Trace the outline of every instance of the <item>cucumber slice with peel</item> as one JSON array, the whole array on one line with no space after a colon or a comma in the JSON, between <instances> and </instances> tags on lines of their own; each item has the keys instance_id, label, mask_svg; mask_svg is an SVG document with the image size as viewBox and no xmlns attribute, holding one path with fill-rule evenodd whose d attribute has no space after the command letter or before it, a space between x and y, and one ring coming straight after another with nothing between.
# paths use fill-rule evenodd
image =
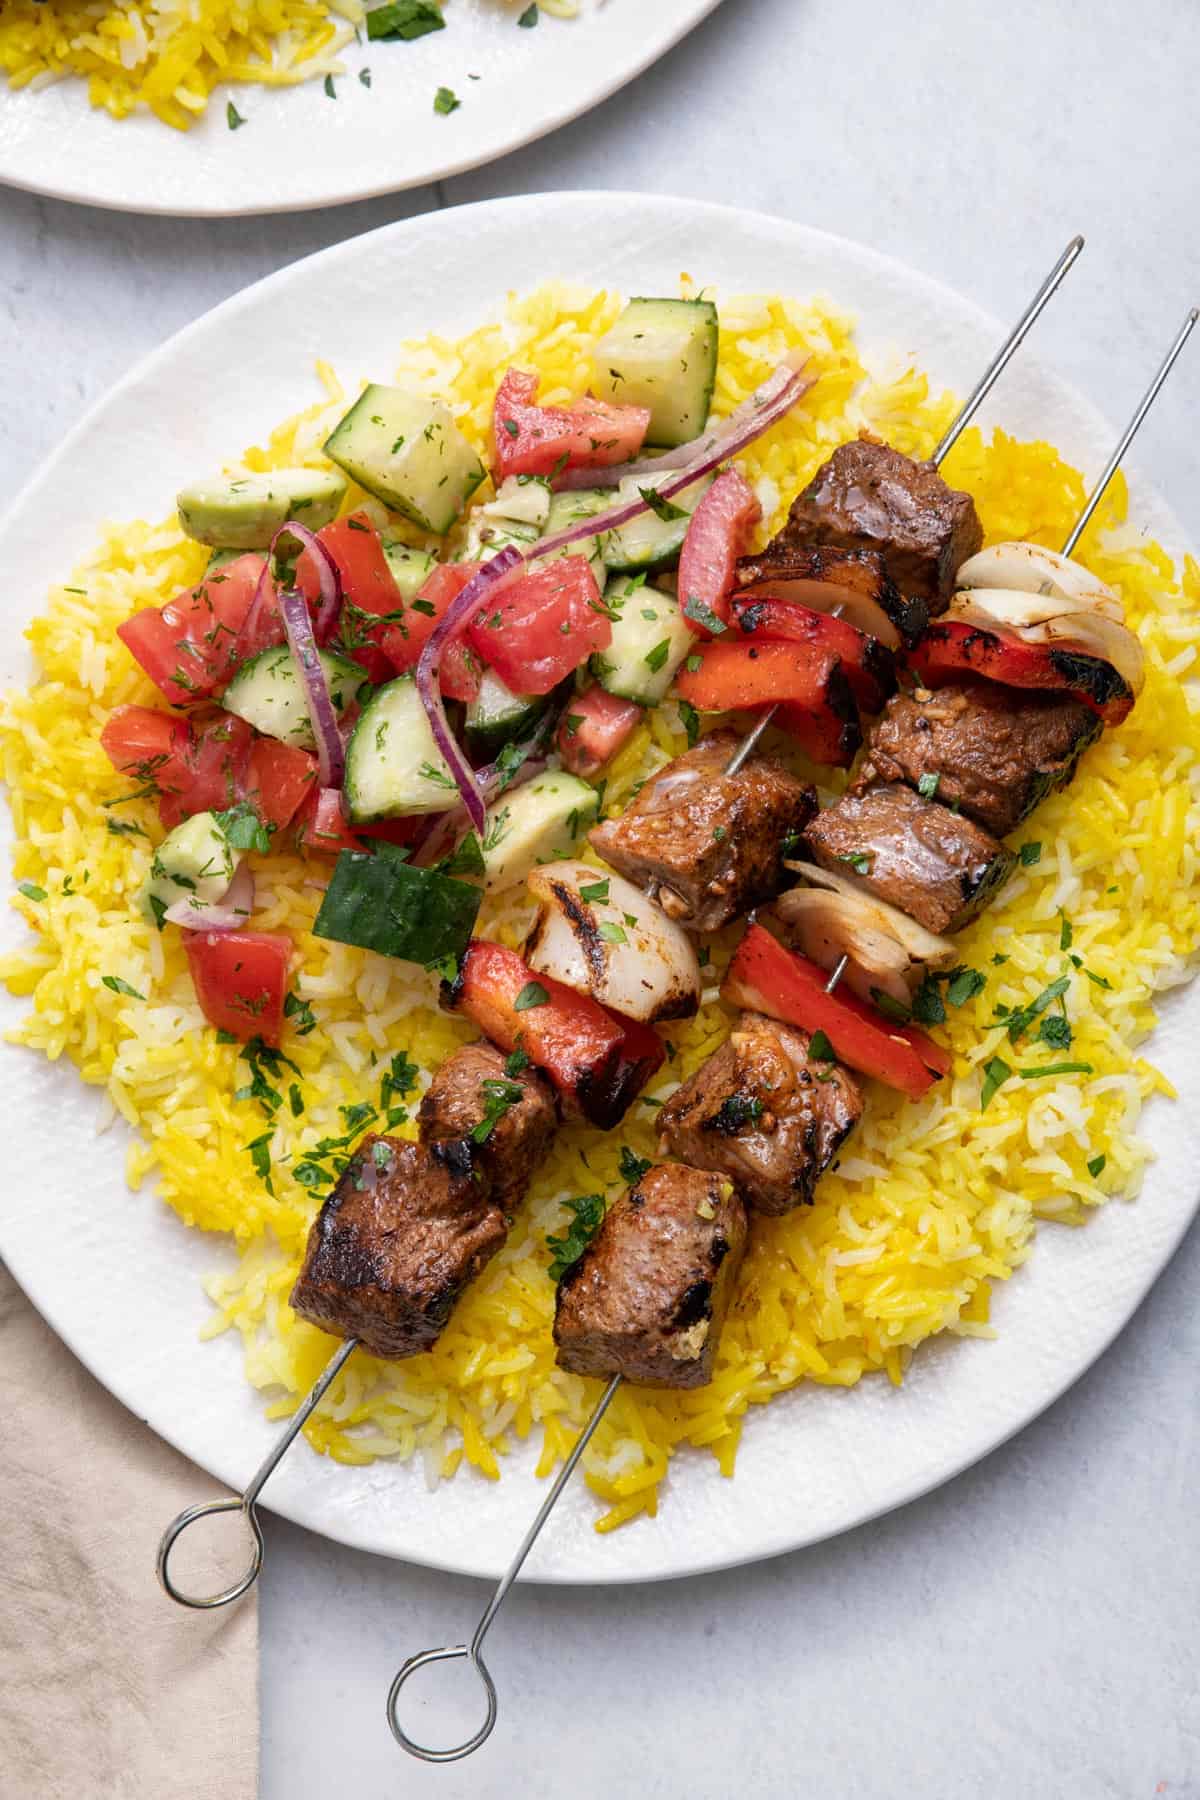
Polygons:
<instances>
[{"instance_id":1,"label":"cucumber slice with peel","mask_svg":"<svg viewBox=\"0 0 1200 1800\"><path fill-rule=\"evenodd\" d=\"M469 498L487 477L485 467L443 403L418 392L371 383L333 431L324 446L326 454L368 493L430 532L443 536L461 515Z\"/></svg>"},{"instance_id":2,"label":"cucumber slice with peel","mask_svg":"<svg viewBox=\"0 0 1200 1800\"><path fill-rule=\"evenodd\" d=\"M166 909L183 899L201 906L219 902L227 891L241 860L212 811L204 811L190 816L169 832L155 853L149 872L138 899L142 914L160 928Z\"/></svg>"},{"instance_id":3,"label":"cucumber slice with peel","mask_svg":"<svg viewBox=\"0 0 1200 1800\"><path fill-rule=\"evenodd\" d=\"M663 504L661 510L669 515L665 518L650 509L604 535L603 554L608 570L617 574L658 573L677 563L692 513L703 494L711 484L713 476L707 474ZM650 490L669 477L657 475L648 479L626 479L619 486L614 504L638 498L643 488Z\"/></svg>"},{"instance_id":4,"label":"cucumber slice with peel","mask_svg":"<svg viewBox=\"0 0 1200 1800\"><path fill-rule=\"evenodd\" d=\"M242 551L268 548L277 530L291 519L316 531L336 517L347 490L347 482L337 470L294 468L213 479L186 487L179 492L176 501L180 526L189 537L218 549Z\"/></svg>"},{"instance_id":5,"label":"cucumber slice with peel","mask_svg":"<svg viewBox=\"0 0 1200 1800\"><path fill-rule=\"evenodd\" d=\"M481 677L478 695L468 705L465 718L467 741L472 754L490 760L505 744L525 735L548 705L549 695L524 695L513 693L492 669L485 669Z\"/></svg>"},{"instance_id":6,"label":"cucumber slice with peel","mask_svg":"<svg viewBox=\"0 0 1200 1800\"><path fill-rule=\"evenodd\" d=\"M306 697L291 654L287 646L274 646L261 652L240 667L222 695L222 707L254 726L260 733L297 748L312 751L315 745ZM325 650L318 653L335 711L340 717L355 701L366 680L359 664Z\"/></svg>"},{"instance_id":7,"label":"cucumber slice with peel","mask_svg":"<svg viewBox=\"0 0 1200 1800\"><path fill-rule=\"evenodd\" d=\"M486 888L494 893L518 885L535 865L571 854L580 835L596 820L598 796L594 787L560 769L538 775L521 787L498 798L488 810L482 845Z\"/></svg>"},{"instance_id":8,"label":"cucumber slice with peel","mask_svg":"<svg viewBox=\"0 0 1200 1800\"><path fill-rule=\"evenodd\" d=\"M597 343L593 356L593 389L598 396L614 403L649 407L651 416L646 443L671 448L690 441L704 430L715 384L719 336L717 308L708 300L632 298L609 332Z\"/></svg>"},{"instance_id":9,"label":"cucumber slice with peel","mask_svg":"<svg viewBox=\"0 0 1200 1800\"><path fill-rule=\"evenodd\" d=\"M458 788L434 738L429 720L412 676L400 676L377 689L363 709L347 744L344 796L348 820L355 825L395 817L444 811L458 804Z\"/></svg>"},{"instance_id":10,"label":"cucumber slice with peel","mask_svg":"<svg viewBox=\"0 0 1200 1800\"><path fill-rule=\"evenodd\" d=\"M603 597L613 616L612 639L606 650L593 654L589 665L601 685L615 696L650 707L663 700L681 663L696 646L696 637L682 617L676 596L663 593L635 578L615 577L609 584Z\"/></svg>"}]
</instances>

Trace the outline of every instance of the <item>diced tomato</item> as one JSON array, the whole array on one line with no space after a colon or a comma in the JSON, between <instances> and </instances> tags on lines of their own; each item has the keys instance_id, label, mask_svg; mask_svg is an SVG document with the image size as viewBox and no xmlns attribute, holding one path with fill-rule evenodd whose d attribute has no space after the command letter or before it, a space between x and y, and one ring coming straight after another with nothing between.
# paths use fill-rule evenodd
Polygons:
<instances>
[{"instance_id":1,"label":"diced tomato","mask_svg":"<svg viewBox=\"0 0 1200 1800\"><path fill-rule=\"evenodd\" d=\"M179 792L185 783L186 767L183 758L189 737L189 726L185 720L154 709L135 705L122 705L113 710L102 729L100 742L114 769L131 777L139 787L148 787L156 791Z\"/></svg>"},{"instance_id":2,"label":"diced tomato","mask_svg":"<svg viewBox=\"0 0 1200 1800\"><path fill-rule=\"evenodd\" d=\"M284 1010L293 944L287 935L248 931L184 931L184 944L197 997L208 1023L245 1041L256 1036L272 1047L279 1046L283 1030Z\"/></svg>"},{"instance_id":3,"label":"diced tomato","mask_svg":"<svg viewBox=\"0 0 1200 1800\"><path fill-rule=\"evenodd\" d=\"M393 671L391 663L380 652L388 627L387 623L372 624L369 614L383 621L403 612L405 622L409 616L385 559L380 535L364 513L355 513L324 526L316 535L337 566L343 593L343 611L337 628L348 653L364 668L374 683L388 679ZM320 582L314 556L307 547L298 559L295 580L298 588L313 605L320 599Z\"/></svg>"},{"instance_id":4,"label":"diced tomato","mask_svg":"<svg viewBox=\"0 0 1200 1800\"><path fill-rule=\"evenodd\" d=\"M751 487L735 469L726 469L703 495L690 520L681 551L678 570L678 596L689 626L703 636L712 635L694 616L689 603L729 623L729 597L734 585L736 559L745 547L748 532L761 516L761 507Z\"/></svg>"},{"instance_id":5,"label":"diced tomato","mask_svg":"<svg viewBox=\"0 0 1200 1800\"><path fill-rule=\"evenodd\" d=\"M857 706L838 657L831 652L780 642L721 641L712 642L701 652L701 666L694 670L686 665L675 678L678 694L700 710L716 712L776 705L778 723L796 737L812 760L833 766L848 767L862 741Z\"/></svg>"},{"instance_id":6,"label":"diced tomato","mask_svg":"<svg viewBox=\"0 0 1200 1800\"><path fill-rule=\"evenodd\" d=\"M286 633L279 605L279 591L272 574L260 574L261 592L257 589L240 628L234 654L238 666L262 651L286 643Z\"/></svg>"},{"instance_id":7,"label":"diced tomato","mask_svg":"<svg viewBox=\"0 0 1200 1800\"><path fill-rule=\"evenodd\" d=\"M295 826L295 843L297 850L304 854L336 856L343 849L357 851L363 848L362 839L351 830L345 816L342 794L338 789L317 787L307 796L297 816Z\"/></svg>"},{"instance_id":8,"label":"diced tomato","mask_svg":"<svg viewBox=\"0 0 1200 1800\"><path fill-rule=\"evenodd\" d=\"M497 1046L509 1052L519 1048L552 1080L565 1102L603 1130L615 1126L665 1057L663 1042L649 1026L616 1017L594 1000L532 970L515 951L478 938L470 944L450 993L450 1003L471 1018Z\"/></svg>"},{"instance_id":9,"label":"diced tomato","mask_svg":"<svg viewBox=\"0 0 1200 1800\"><path fill-rule=\"evenodd\" d=\"M245 721L224 712L187 722L187 734L181 750L179 765L167 768L159 778L159 812L164 824L171 828L184 818L201 811L227 809L243 799L250 752L255 733Z\"/></svg>"},{"instance_id":10,"label":"diced tomato","mask_svg":"<svg viewBox=\"0 0 1200 1800\"><path fill-rule=\"evenodd\" d=\"M454 600L482 566L478 563L438 564L428 576L417 597L405 611L402 620L387 627L381 635L380 642L390 665L389 672L403 673L415 668L431 634ZM475 698L479 689L479 671L476 657L465 642L456 637L443 651L440 668L440 688L446 698L467 702Z\"/></svg>"},{"instance_id":11,"label":"diced tomato","mask_svg":"<svg viewBox=\"0 0 1200 1800\"><path fill-rule=\"evenodd\" d=\"M615 756L641 721L644 709L635 703L619 699L598 685L571 699L566 708L555 740L563 765L573 774L585 777L592 775Z\"/></svg>"},{"instance_id":12,"label":"diced tomato","mask_svg":"<svg viewBox=\"0 0 1200 1800\"><path fill-rule=\"evenodd\" d=\"M262 821L277 831L286 827L317 784L317 763L315 757L299 749L265 737L258 737L252 743L243 780L242 797L253 807Z\"/></svg>"},{"instance_id":13,"label":"diced tomato","mask_svg":"<svg viewBox=\"0 0 1200 1800\"><path fill-rule=\"evenodd\" d=\"M917 1099L952 1066L949 1052L915 1028L892 1023L869 1004L844 988L827 993L828 973L807 958L782 946L762 925L750 926L728 969L721 991L722 997L735 1006L748 1008L797 1026L811 1034L822 1030L840 1061Z\"/></svg>"},{"instance_id":14,"label":"diced tomato","mask_svg":"<svg viewBox=\"0 0 1200 1800\"><path fill-rule=\"evenodd\" d=\"M497 479L519 474L548 475L562 467L605 467L628 461L640 451L650 420L649 408L617 406L587 397L569 408L537 406L538 377L510 367L496 393L493 418Z\"/></svg>"},{"instance_id":15,"label":"diced tomato","mask_svg":"<svg viewBox=\"0 0 1200 1800\"><path fill-rule=\"evenodd\" d=\"M961 678L965 674L976 674L1014 688L1061 690L1090 706L1111 726L1129 715L1136 698L1123 678L1109 662L1064 643L1034 645L961 622L946 620L933 623L909 653L909 662L927 685L935 687Z\"/></svg>"},{"instance_id":16,"label":"diced tomato","mask_svg":"<svg viewBox=\"0 0 1200 1800\"><path fill-rule=\"evenodd\" d=\"M409 846L416 844L429 829L431 815L412 815L393 819L383 820L354 827L361 838Z\"/></svg>"},{"instance_id":17,"label":"diced tomato","mask_svg":"<svg viewBox=\"0 0 1200 1800\"><path fill-rule=\"evenodd\" d=\"M732 603L735 620L741 632L758 643L775 640L808 645L818 650L828 650L839 657L858 704L868 713L878 713L896 688L896 657L880 640L856 628L849 621L781 598L757 597L752 593L735 595Z\"/></svg>"},{"instance_id":18,"label":"diced tomato","mask_svg":"<svg viewBox=\"0 0 1200 1800\"><path fill-rule=\"evenodd\" d=\"M604 610L594 577L586 558L571 555L516 572L498 587L496 600L485 607L467 627L467 637L480 658L493 669L513 692L541 695L549 692L593 653L607 648L612 638L612 623Z\"/></svg>"},{"instance_id":19,"label":"diced tomato","mask_svg":"<svg viewBox=\"0 0 1200 1800\"><path fill-rule=\"evenodd\" d=\"M136 660L172 704L184 706L209 697L228 682L238 659L238 637L251 606L263 564L262 556L249 554L226 564L161 608L145 608L118 626L117 633Z\"/></svg>"}]
</instances>

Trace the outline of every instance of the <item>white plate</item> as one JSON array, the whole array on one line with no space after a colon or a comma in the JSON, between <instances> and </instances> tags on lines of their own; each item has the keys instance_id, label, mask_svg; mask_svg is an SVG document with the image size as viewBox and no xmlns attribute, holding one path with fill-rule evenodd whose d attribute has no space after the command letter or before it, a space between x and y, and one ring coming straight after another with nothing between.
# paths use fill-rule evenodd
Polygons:
<instances>
[{"instance_id":1,"label":"white plate","mask_svg":"<svg viewBox=\"0 0 1200 1800\"><path fill-rule=\"evenodd\" d=\"M398 338L433 327L452 334L498 311L504 291L559 274L634 291L671 290L681 269L722 291L827 292L858 315L867 349L913 352L936 379L966 389L1003 334L1001 326L949 291L863 248L789 223L684 201L628 195L566 194L498 202L422 217L352 241L283 271L234 298L155 352L76 428L0 525L0 565L10 603L0 621L0 676L10 680L27 666L19 632L51 580L60 579L106 517L161 515L181 480L255 439L314 394L313 357L330 357L348 384L390 371ZM1160 1157L1136 1206L1110 1205L1080 1232L1043 1227L1033 1261L995 1295L998 1342L944 1340L921 1352L902 1391L877 1378L848 1393L805 1387L749 1414L734 1482L701 1453L676 1459L660 1514L602 1539L591 1530L597 1503L577 1481L527 1568L533 1580L607 1582L682 1575L807 1545L911 1499L959 1471L1024 1425L1074 1381L1119 1331L1166 1262L1194 1213L1200 1152L1200 1064L1186 1042L1200 1011L1200 993L1170 1005L1152 1052L1181 1090L1177 1106L1152 1105L1144 1123ZM218 1242L187 1231L153 1198L124 1190L120 1133L93 1137L97 1099L65 1068L10 1050L0 1060L9 1177L0 1207L0 1247L26 1290L75 1351L122 1400L199 1463L240 1489L273 1438L231 1338L201 1346L196 1334L208 1311L199 1278L222 1260ZM341 1467L298 1445L266 1491L270 1506L297 1522L359 1547L470 1573L496 1574L521 1536L540 1494L527 1454L515 1455L498 1485L465 1474L431 1496L416 1466ZM994 397L989 416L1019 434L1048 436L1087 470L1097 471L1115 435L1090 407L1023 352ZM1133 515L1177 547L1181 529L1162 505L1134 482ZM1035 248L1030 288L1057 246L1047 240ZM425 274L418 289L405 276L414 265Z\"/></svg>"},{"instance_id":2,"label":"white plate","mask_svg":"<svg viewBox=\"0 0 1200 1800\"><path fill-rule=\"evenodd\" d=\"M184 135L144 115L117 123L89 106L82 83L68 80L40 92L0 90L0 182L86 204L173 215L237 216L331 205L432 183L498 158L577 118L641 74L719 4L721 0L610 0L570 22L543 15L536 30L517 27L518 8L501 0L451 0L445 29L412 42L351 43L341 55L348 73L337 79L332 103L319 80L288 90L239 85L217 93L204 120ZM433 95L444 84L463 102L449 117L434 114ZM226 122L228 96L248 123L233 132ZM372 72L369 89L356 78L364 66Z\"/></svg>"}]
</instances>

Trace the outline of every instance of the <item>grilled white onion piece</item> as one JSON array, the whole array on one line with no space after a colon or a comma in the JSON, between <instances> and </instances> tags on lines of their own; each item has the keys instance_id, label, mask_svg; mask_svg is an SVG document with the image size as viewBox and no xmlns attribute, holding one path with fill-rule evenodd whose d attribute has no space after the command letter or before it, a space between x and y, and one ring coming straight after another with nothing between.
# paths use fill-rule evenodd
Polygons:
<instances>
[{"instance_id":1,"label":"grilled white onion piece","mask_svg":"<svg viewBox=\"0 0 1200 1800\"><path fill-rule=\"evenodd\" d=\"M988 547L967 560L958 570L956 581L960 589L1002 589L1075 602L1075 610L1098 610L1122 622L1124 615L1120 601L1111 588L1084 567L1063 554L1030 542L1010 541Z\"/></svg>"},{"instance_id":2,"label":"grilled white onion piece","mask_svg":"<svg viewBox=\"0 0 1200 1800\"><path fill-rule=\"evenodd\" d=\"M1073 648L1111 663L1137 696L1144 686L1144 657L1139 639L1119 619L1095 610L1071 610L1077 603L1005 590L976 589L956 594L944 619L1007 635L1029 644L1050 644Z\"/></svg>"},{"instance_id":3,"label":"grilled white onion piece","mask_svg":"<svg viewBox=\"0 0 1200 1800\"><path fill-rule=\"evenodd\" d=\"M862 998L869 1000L878 991L907 1006L912 992L929 971L950 966L957 960L957 949L951 940L931 933L896 908L861 891L850 880L803 861L786 864L812 885L790 889L776 903L775 910L788 928L790 941L819 966L832 970L845 954L849 959L843 980Z\"/></svg>"},{"instance_id":4,"label":"grilled white onion piece","mask_svg":"<svg viewBox=\"0 0 1200 1800\"><path fill-rule=\"evenodd\" d=\"M535 971L553 978L628 1017L645 1023L692 1016L699 1008L702 976L690 937L634 884L580 861L564 860L538 866L528 876L528 888L539 904L539 913L524 946L525 959Z\"/></svg>"}]
</instances>

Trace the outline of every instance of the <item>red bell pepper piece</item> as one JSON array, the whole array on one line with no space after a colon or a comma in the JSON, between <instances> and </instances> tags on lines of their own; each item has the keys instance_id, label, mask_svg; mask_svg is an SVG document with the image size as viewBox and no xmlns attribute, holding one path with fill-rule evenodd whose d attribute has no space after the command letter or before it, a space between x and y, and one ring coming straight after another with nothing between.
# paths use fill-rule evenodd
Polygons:
<instances>
[{"instance_id":1,"label":"red bell pepper piece","mask_svg":"<svg viewBox=\"0 0 1200 1800\"><path fill-rule=\"evenodd\" d=\"M786 949L760 924L750 926L728 969L721 991L727 1002L794 1024L809 1033L824 1032L838 1060L917 1099L951 1067L950 1053L913 1027L895 1024L847 989L826 992L827 972L801 954Z\"/></svg>"},{"instance_id":2,"label":"red bell pepper piece","mask_svg":"<svg viewBox=\"0 0 1200 1800\"><path fill-rule=\"evenodd\" d=\"M287 986L293 943L287 935L248 931L184 931L183 939L197 998L207 1020L219 1030L225 1030L244 1041L257 1036L270 1047L278 1047L282 1034Z\"/></svg>"},{"instance_id":3,"label":"red bell pepper piece","mask_svg":"<svg viewBox=\"0 0 1200 1800\"><path fill-rule=\"evenodd\" d=\"M617 1124L641 1089L662 1064L665 1053L661 1038L648 1026L618 1017L592 999L532 970L516 952L481 938L470 944L447 996L450 1006L467 1014L496 1045L509 1052L519 1048L551 1079L565 1103L605 1130Z\"/></svg>"},{"instance_id":4,"label":"red bell pepper piece","mask_svg":"<svg viewBox=\"0 0 1200 1800\"><path fill-rule=\"evenodd\" d=\"M796 738L813 761L848 768L862 740L857 705L839 658L830 651L776 641L757 643L720 641L710 643L701 653L700 668L692 669L685 664L676 677L676 692L699 710L717 712L779 704L778 722Z\"/></svg>"},{"instance_id":5,"label":"red bell pepper piece","mask_svg":"<svg viewBox=\"0 0 1200 1800\"><path fill-rule=\"evenodd\" d=\"M500 385L494 401L493 426L497 480L515 474L550 475L559 467L606 467L635 458L642 445L651 417L649 409L632 406L618 406L588 397L569 408L539 406L536 402L538 377L510 367Z\"/></svg>"},{"instance_id":6,"label":"red bell pepper piece","mask_svg":"<svg viewBox=\"0 0 1200 1800\"><path fill-rule=\"evenodd\" d=\"M678 569L678 596L686 618L692 629L707 637L709 629L694 616L694 612L712 614L726 624L729 620L729 597L734 585L736 560L744 548L748 532L761 516L761 507L751 487L737 470L726 469L703 495L690 520L681 551Z\"/></svg>"},{"instance_id":7,"label":"red bell pepper piece","mask_svg":"<svg viewBox=\"0 0 1200 1800\"><path fill-rule=\"evenodd\" d=\"M1134 695L1119 672L1107 661L1063 643L1034 645L955 620L935 621L909 653L909 661L925 683L933 688L974 673L1011 687L1065 691L1094 709L1110 726L1127 717L1134 704Z\"/></svg>"},{"instance_id":8,"label":"red bell pepper piece","mask_svg":"<svg viewBox=\"0 0 1200 1800\"><path fill-rule=\"evenodd\" d=\"M570 699L557 732L556 745L564 766L575 775L589 777L615 756L641 721L644 709L638 704L620 699L597 685Z\"/></svg>"},{"instance_id":9,"label":"red bell pepper piece","mask_svg":"<svg viewBox=\"0 0 1200 1800\"><path fill-rule=\"evenodd\" d=\"M774 639L809 646L816 650L827 650L838 656L859 706L867 713L878 713L896 688L896 659L894 653L878 639L858 629L847 620L780 598L758 597L752 592L735 595L732 604L736 624L743 635L757 644Z\"/></svg>"}]
</instances>

